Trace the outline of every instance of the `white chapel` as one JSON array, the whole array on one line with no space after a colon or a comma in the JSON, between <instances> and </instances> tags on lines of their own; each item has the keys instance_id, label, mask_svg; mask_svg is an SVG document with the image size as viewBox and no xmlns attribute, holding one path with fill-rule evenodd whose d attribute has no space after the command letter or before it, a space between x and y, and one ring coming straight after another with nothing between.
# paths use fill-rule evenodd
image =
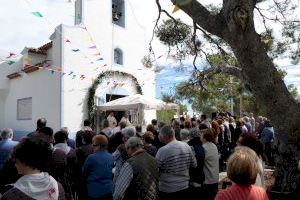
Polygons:
<instances>
[{"instance_id":1,"label":"white chapel","mask_svg":"<svg viewBox=\"0 0 300 200\"><path fill-rule=\"evenodd\" d=\"M0 129L7 127L12 128L16 134L25 134L35 129L36 120L41 117L45 117L48 121L47 125L51 127L56 131L63 127L68 127L72 133L81 129L84 120L88 119L90 111L97 113L96 107L115 99L140 93L150 98L155 98L155 74L153 68L143 64L142 60L147 54L149 39L150 27L144 28L139 20L143 17L135 13L131 3L136 2L147 4L154 3L149 1L133 0L76 0L75 5L75 26L62 25L57 26L49 41L37 48L29 48L25 47L20 58L14 62L6 62L0 65ZM156 110L145 110L144 117L144 124L150 123L151 119L156 118ZM151 8L143 11L144 15L151 14ZM128 111L134 120L135 111Z\"/></svg>"}]
</instances>

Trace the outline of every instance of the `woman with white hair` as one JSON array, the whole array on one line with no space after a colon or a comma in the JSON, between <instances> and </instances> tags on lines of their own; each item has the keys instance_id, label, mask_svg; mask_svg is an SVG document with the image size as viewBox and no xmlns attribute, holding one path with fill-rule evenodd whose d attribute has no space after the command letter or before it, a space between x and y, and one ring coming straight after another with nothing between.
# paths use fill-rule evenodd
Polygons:
<instances>
[{"instance_id":1,"label":"woman with white hair","mask_svg":"<svg viewBox=\"0 0 300 200\"><path fill-rule=\"evenodd\" d=\"M180 138L181 140L180 141L187 143L189 140L190 131L187 129L181 129L180 134Z\"/></svg>"}]
</instances>

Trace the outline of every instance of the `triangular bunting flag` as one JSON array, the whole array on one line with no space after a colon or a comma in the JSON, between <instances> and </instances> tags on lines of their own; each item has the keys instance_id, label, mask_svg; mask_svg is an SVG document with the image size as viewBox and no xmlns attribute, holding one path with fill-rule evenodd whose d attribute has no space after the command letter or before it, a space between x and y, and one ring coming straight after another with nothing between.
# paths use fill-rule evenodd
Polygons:
<instances>
[{"instance_id":1,"label":"triangular bunting flag","mask_svg":"<svg viewBox=\"0 0 300 200\"><path fill-rule=\"evenodd\" d=\"M85 77L86 76L82 75L80 77L81 80L85 79Z\"/></svg>"},{"instance_id":2,"label":"triangular bunting flag","mask_svg":"<svg viewBox=\"0 0 300 200\"><path fill-rule=\"evenodd\" d=\"M100 56L101 54L100 53L96 53L96 54L93 55L95 56Z\"/></svg>"},{"instance_id":3,"label":"triangular bunting flag","mask_svg":"<svg viewBox=\"0 0 300 200\"><path fill-rule=\"evenodd\" d=\"M50 66L48 63L43 63L43 68L46 68Z\"/></svg>"},{"instance_id":4,"label":"triangular bunting flag","mask_svg":"<svg viewBox=\"0 0 300 200\"><path fill-rule=\"evenodd\" d=\"M70 43L71 41L67 39L65 41L66 43Z\"/></svg>"},{"instance_id":5,"label":"triangular bunting flag","mask_svg":"<svg viewBox=\"0 0 300 200\"><path fill-rule=\"evenodd\" d=\"M72 79L75 79L76 77L76 75L73 75Z\"/></svg>"},{"instance_id":6,"label":"triangular bunting flag","mask_svg":"<svg viewBox=\"0 0 300 200\"><path fill-rule=\"evenodd\" d=\"M172 14L178 11L179 9L180 11L180 6L179 8L178 4L176 4L172 12Z\"/></svg>"},{"instance_id":7,"label":"triangular bunting flag","mask_svg":"<svg viewBox=\"0 0 300 200\"><path fill-rule=\"evenodd\" d=\"M70 75L74 73L74 72L71 71L68 75Z\"/></svg>"},{"instance_id":8,"label":"triangular bunting flag","mask_svg":"<svg viewBox=\"0 0 300 200\"><path fill-rule=\"evenodd\" d=\"M105 60L103 58L98 58L97 61Z\"/></svg>"},{"instance_id":9,"label":"triangular bunting flag","mask_svg":"<svg viewBox=\"0 0 300 200\"><path fill-rule=\"evenodd\" d=\"M32 14L38 17L43 17L41 13L39 12L32 12Z\"/></svg>"},{"instance_id":10,"label":"triangular bunting flag","mask_svg":"<svg viewBox=\"0 0 300 200\"><path fill-rule=\"evenodd\" d=\"M12 57L12 56L17 55L13 53L9 53L9 56L5 58L8 59Z\"/></svg>"},{"instance_id":11,"label":"triangular bunting flag","mask_svg":"<svg viewBox=\"0 0 300 200\"><path fill-rule=\"evenodd\" d=\"M27 68L31 66L30 64L24 64L24 68Z\"/></svg>"},{"instance_id":12,"label":"triangular bunting flag","mask_svg":"<svg viewBox=\"0 0 300 200\"><path fill-rule=\"evenodd\" d=\"M78 49L72 49L73 52L77 52L81 50Z\"/></svg>"},{"instance_id":13,"label":"triangular bunting flag","mask_svg":"<svg viewBox=\"0 0 300 200\"><path fill-rule=\"evenodd\" d=\"M6 62L8 63L6 64L11 65L15 63L15 61L10 61L12 60Z\"/></svg>"}]
</instances>

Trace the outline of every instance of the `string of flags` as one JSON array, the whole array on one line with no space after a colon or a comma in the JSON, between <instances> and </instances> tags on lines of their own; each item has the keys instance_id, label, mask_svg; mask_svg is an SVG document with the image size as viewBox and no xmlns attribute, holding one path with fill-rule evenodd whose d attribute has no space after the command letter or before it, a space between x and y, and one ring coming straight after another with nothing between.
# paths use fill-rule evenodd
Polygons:
<instances>
[{"instance_id":1,"label":"string of flags","mask_svg":"<svg viewBox=\"0 0 300 200\"><path fill-rule=\"evenodd\" d=\"M39 68L40 69L51 71L50 72L51 75L59 74L59 75L63 76L67 74L72 79L77 79L84 80L88 77L84 74L76 73L72 71L68 73L67 72L63 72L61 67L51 65L47 62L43 62ZM86 27L82 27L89 35L89 37L86 37L85 40L86 42L93 43L84 48L90 49L94 49L97 51L91 55L94 57L99 57L93 61L103 61L104 59L99 51ZM18 56L14 53L10 52L8 56L1 60L5 62L9 65L13 65L17 61L11 60L14 56ZM29 64L28 65L29 60L28 56L23 55L23 67L26 68L33 66ZM124 82L108 81L107 84L113 83L115 86L120 87L124 86L125 84ZM36 11L30 13L35 16L40 18L44 18L46 20L42 13ZM85 53L81 50L83 49L75 48L71 48L71 50L75 53L79 52L83 54ZM101 68L106 67L109 65L105 64L101 66L97 66L93 71L97 71ZM64 38L64 43L75 44L70 39L66 38ZM111 73L109 77L103 77L106 78L112 78L112 74ZM95 63L91 60L90 64L94 64ZM56 27L55 30L59 32L59 31ZM159 56L157 59L162 57L163 56ZM86 55L83 57L88 58ZM50 23L48 20L46 21Z\"/></svg>"}]
</instances>

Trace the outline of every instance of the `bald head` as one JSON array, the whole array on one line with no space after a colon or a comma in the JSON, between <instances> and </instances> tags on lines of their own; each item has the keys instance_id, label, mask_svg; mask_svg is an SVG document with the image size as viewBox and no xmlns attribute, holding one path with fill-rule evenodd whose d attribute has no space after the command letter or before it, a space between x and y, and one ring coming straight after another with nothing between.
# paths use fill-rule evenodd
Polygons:
<instances>
[{"instance_id":1,"label":"bald head","mask_svg":"<svg viewBox=\"0 0 300 200\"><path fill-rule=\"evenodd\" d=\"M37 128L38 130L46 126L47 122L48 121L44 118L39 118L37 121Z\"/></svg>"}]
</instances>

